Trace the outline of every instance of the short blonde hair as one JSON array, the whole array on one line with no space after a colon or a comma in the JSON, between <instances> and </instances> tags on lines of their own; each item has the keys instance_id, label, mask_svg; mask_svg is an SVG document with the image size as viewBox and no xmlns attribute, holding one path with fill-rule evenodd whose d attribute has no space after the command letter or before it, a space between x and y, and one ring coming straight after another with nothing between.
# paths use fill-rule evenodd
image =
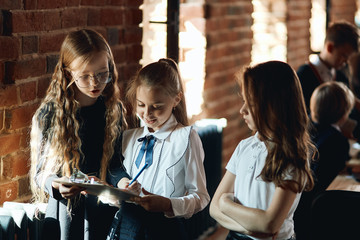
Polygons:
<instances>
[{"instance_id":1,"label":"short blonde hair","mask_svg":"<svg viewBox=\"0 0 360 240\"><path fill-rule=\"evenodd\" d=\"M312 120L318 123L325 124L332 124L336 123L344 117L349 115L354 106L355 102L355 98L352 92L344 83L333 81L329 82L326 82L317 87L314 91L311 97L310 102L310 107Z\"/></svg>"}]
</instances>

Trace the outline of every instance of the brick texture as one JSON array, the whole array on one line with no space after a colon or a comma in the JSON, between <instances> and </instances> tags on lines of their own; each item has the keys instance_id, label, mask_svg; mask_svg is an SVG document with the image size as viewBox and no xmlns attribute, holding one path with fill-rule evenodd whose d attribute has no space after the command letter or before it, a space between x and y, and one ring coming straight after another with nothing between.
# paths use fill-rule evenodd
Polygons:
<instances>
[{"instance_id":1,"label":"brick texture","mask_svg":"<svg viewBox=\"0 0 360 240\"><path fill-rule=\"evenodd\" d=\"M220 0L218 1L207 1L204 8L206 20L206 42L207 40L205 67L206 75L203 94L204 98L204 105L203 109L207 118L226 118L228 126L224 129L223 138L223 153L222 155L224 163L228 161L238 142L249 135L249 133L239 113L240 103L236 90L237 88L234 75L241 67L250 63L251 59L250 51L251 53L252 35L251 26L253 21L251 15L253 7L250 1L243 0L233 1Z\"/></svg>"},{"instance_id":2,"label":"brick texture","mask_svg":"<svg viewBox=\"0 0 360 240\"><path fill-rule=\"evenodd\" d=\"M66 36L66 33L62 32L57 33L42 35L39 38L39 52L41 53L45 53L58 52L60 49L62 43Z\"/></svg>"},{"instance_id":3,"label":"brick texture","mask_svg":"<svg viewBox=\"0 0 360 240\"><path fill-rule=\"evenodd\" d=\"M6 201L11 201L16 200L16 199L18 196L18 181L10 181L6 180L8 181L1 181L0 184L0 202L2 203Z\"/></svg>"},{"instance_id":4,"label":"brick texture","mask_svg":"<svg viewBox=\"0 0 360 240\"><path fill-rule=\"evenodd\" d=\"M356 2L359 2L357 1L352 1L348 0L344 1L336 1L332 0L331 2L330 15L330 21L332 22L334 21L345 20L349 22L354 22L354 19L357 8L357 6Z\"/></svg>"},{"instance_id":5,"label":"brick texture","mask_svg":"<svg viewBox=\"0 0 360 240\"><path fill-rule=\"evenodd\" d=\"M7 87L0 89L0 108L4 108L13 106L17 104L18 104L17 90L16 86L12 85L8 86L5 86Z\"/></svg>"},{"instance_id":6,"label":"brick texture","mask_svg":"<svg viewBox=\"0 0 360 240\"><path fill-rule=\"evenodd\" d=\"M251 28L253 21L251 15L253 11L253 7L251 1L241 0L236 1L228 0L206 0L202 10L198 9L194 12L195 8L190 5L183 6L188 12L182 15L186 18L189 13L195 16L204 12L204 17L206 21L205 33L207 45L206 46L206 75L203 96L204 100L203 111L200 115L201 117L214 118L226 117L228 124L223 133L223 167L229 159L238 142L250 134L249 130L239 114L241 104L240 100L235 97L237 87L234 78L234 74L244 66L248 65L251 60L251 56L253 33ZM285 2L285 8L280 11L285 11L286 16L287 40L287 62L295 69L308 60L308 57L311 52L310 45L310 23L312 2L309 0L302 1L290 0ZM355 1L349 0L339 1L331 0L330 21L345 20L354 23L354 16L357 9ZM262 4L266 7L269 2L264 0ZM276 11L281 10L277 6ZM230 89L234 89L233 93Z\"/></svg>"},{"instance_id":7,"label":"brick texture","mask_svg":"<svg viewBox=\"0 0 360 240\"><path fill-rule=\"evenodd\" d=\"M0 205L5 201L9 201L29 198L29 180L27 175L29 158L28 152L29 128L31 117L44 96L58 58L58 52L64 38L69 31L84 28L96 29L108 40L113 51L120 81L123 87L139 68L143 52L142 41L142 29L140 24L143 20L141 7L143 0L108 0L104 1L88 0L61 0L57 1L39 0L1 0L0 5L0 160L2 165L0 180ZM252 26L253 22L252 14L254 9L251 0L207 0L201 1L181 0L180 31L184 30L184 20L190 21L206 39L205 72L202 113L193 118L227 118L227 125L223 134L223 167L229 159L238 142L251 134L239 113L241 102L237 95L238 88L233 75L244 66L250 64L253 38ZM306 61L310 52L309 34L309 19L311 15L311 0L287 0L284 9L276 9L286 14L287 44L287 61L295 69ZM330 21L345 19L353 23L357 7L354 0L345 0L339 1L331 0ZM185 58L187 49L182 49L181 58ZM264 5L269 3L264 0Z\"/></svg>"},{"instance_id":8,"label":"brick texture","mask_svg":"<svg viewBox=\"0 0 360 240\"><path fill-rule=\"evenodd\" d=\"M10 60L15 59L18 57L19 53L19 39L18 39L14 37L0 36L0 59L8 59Z\"/></svg>"},{"instance_id":9,"label":"brick texture","mask_svg":"<svg viewBox=\"0 0 360 240\"><path fill-rule=\"evenodd\" d=\"M109 42L114 52L117 68L127 74L122 76L124 81L134 74L140 66L139 62L142 56L142 32L139 24L142 18L142 12L139 8L143 1L127 1L61 0L57 1L39 0L1 0L0 5L0 162L1 169L0 184L0 205L5 201L29 199L30 195L28 174L29 168L29 130L31 119L45 94L49 85L51 77L58 60L60 47L67 33L71 31L83 28L91 28L102 34Z\"/></svg>"},{"instance_id":10,"label":"brick texture","mask_svg":"<svg viewBox=\"0 0 360 240\"><path fill-rule=\"evenodd\" d=\"M19 134L5 134L7 135L2 134L0 137L0 155L2 155L3 156L16 151L19 149L20 145L21 135Z\"/></svg>"},{"instance_id":11,"label":"brick texture","mask_svg":"<svg viewBox=\"0 0 360 240\"><path fill-rule=\"evenodd\" d=\"M310 45L310 31L309 33L310 26L309 19L311 16L311 1L301 1L291 0L287 2L288 13L289 12L288 16L287 29L288 33L287 50L288 48L287 56L288 62L295 70L306 61L308 60L308 57L311 52Z\"/></svg>"},{"instance_id":12,"label":"brick texture","mask_svg":"<svg viewBox=\"0 0 360 240\"><path fill-rule=\"evenodd\" d=\"M22 54L28 54L37 53L39 48L38 43L39 40L38 36L25 36L23 37L22 38Z\"/></svg>"},{"instance_id":13,"label":"brick texture","mask_svg":"<svg viewBox=\"0 0 360 240\"><path fill-rule=\"evenodd\" d=\"M5 120L4 115L4 110L0 110L0 134L3 130L4 126L4 118Z\"/></svg>"},{"instance_id":14,"label":"brick texture","mask_svg":"<svg viewBox=\"0 0 360 240\"><path fill-rule=\"evenodd\" d=\"M21 7L21 5L22 1L20 0L2 0L0 3L0 9L12 10L16 9L20 9Z\"/></svg>"},{"instance_id":15,"label":"brick texture","mask_svg":"<svg viewBox=\"0 0 360 240\"><path fill-rule=\"evenodd\" d=\"M36 110L37 105L26 105L10 110L6 110L8 111L9 125L8 125L10 130L14 130L24 128L30 125L32 116Z\"/></svg>"},{"instance_id":16,"label":"brick texture","mask_svg":"<svg viewBox=\"0 0 360 240\"><path fill-rule=\"evenodd\" d=\"M3 160L4 167L3 168L3 176L9 178L13 178L21 176L25 176L28 173L30 165L29 162L29 153L22 152L18 152L17 154L10 156L5 157Z\"/></svg>"},{"instance_id":17,"label":"brick texture","mask_svg":"<svg viewBox=\"0 0 360 240\"><path fill-rule=\"evenodd\" d=\"M8 36L11 35L12 29L12 15L10 11L8 10L3 9L1 10L0 11L0 35L4 36Z\"/></svg>"}]
</instances>

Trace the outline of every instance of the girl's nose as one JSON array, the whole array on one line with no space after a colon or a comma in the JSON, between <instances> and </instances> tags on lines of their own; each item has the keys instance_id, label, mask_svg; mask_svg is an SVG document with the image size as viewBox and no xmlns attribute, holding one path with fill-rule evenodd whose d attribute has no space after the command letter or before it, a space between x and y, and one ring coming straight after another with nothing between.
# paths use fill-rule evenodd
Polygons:
<instances>
[{"instance_id":1,"label":"girl's nose","mask_svg":"<svg viewBox=\"0 0 360 240\"><path fill-rule=\"evenodd\" d=\"M242 116L245 112L245 102L241 107L239 111L241 115L242 113Z\"/></svg>"},{"instance_id":2,"label":"girl's nose","mask_svg":"<svg viewBox=\"0 0 360 240\"><path fill-rule=\"evenodd\" d=\"M89 84L92 86L97 86L99 83L98 79L94 76L90 76Z\"/></svg>"},{"instance_id":3,"label":"girl's nose","mask_svg":"<svg viewBox=\"0 0 360 240\"><path fill-rule=\"evenodd\" d=\"M150 116L152 113L151 109L149 108L151 107L145 107L145 108L144 112L145 116Z\"/></svg>"}]
</instances>

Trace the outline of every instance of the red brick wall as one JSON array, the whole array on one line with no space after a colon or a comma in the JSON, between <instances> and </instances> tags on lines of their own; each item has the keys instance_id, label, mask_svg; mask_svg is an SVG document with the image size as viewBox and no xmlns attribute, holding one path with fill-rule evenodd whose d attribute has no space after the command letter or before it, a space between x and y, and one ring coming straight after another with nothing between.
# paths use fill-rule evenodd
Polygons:
<instances>
[{"instance_id":1,"label":"red brick wall","mask_svg":"<svg viewBox=\"0 0 360 240\"><path fill-rule=\"evenodd\" d=\"M330 9L330 22L335 21L341 20L345 20L349 22L354 23L354 19L355 13L357 9L356 0L340 0L342 1L336 0L331 0Z\"/></svg>"},{"instance_id":2,"label":"red brick wall","mask_svg":"<svg viewBox=\"0 0 360 240\"><path fill-rule=\"evenodd\" d=\"M312 1L310 0L304 0L302 1L294 0L287 1L287 12L288 16L287 23L288 37L287 56L288 62L295 70L308 59L308 57L311 52L310 45L310 24ZM341 20L345 20L351 23L354 23L354 17L357 10L356 0L330 0L330 12L329 21L332 22Z\"/></svg>"},{"instance_id":3,"label":"red brick wall","mask_svg":"<svg viewBox=\"0 0 360 240\"><path fill-rule=\"evenodd\" d=\"M311 54L310 43L310 24L309 20L311 17L311 0L305 0L301 1L295 0L288 0L287 3L287 23L286 21L288 35L287 38L287 61L295 70L301 65L305 63L308 59L310 52Z\"/></svg>"},{"instance_id":4,"label":"red brick wall","mask_svg":"<svg viewBox=\"0 0 360 240\"><path fill-rule=\"evenodd\" d=\"M100 32L108 39L114 53L121 81L128 79L138 68L142 53L141 39L143 30L138 26L142 19L141 9L139 10L142 0L61 0L57 1L39 0L1 0L0 5L0 147L0 203L10 200L22 201L28 199L29 193L27 172L29 154L28 147L30 119L46 90L57 58L60 45L65 35L68 31L86 27L92 28ZM227 118L228 124L224 130L223 145L223 161L225 165L239 141L250 134L239 113L241 104L237 94L237 87L233 76L241 67L250 64L251 58L252 38L253 34L251 28L253 21L251 14L254 9L250 0L198 0L195 5L196 9L203 3L203 8L198 9L200 16L204 16L205 21L206 51L203 113L198 116L206 118ZM307 60L310 52L309 33L309 22L311 7L311 0L284 0L287 5L287 58L290 65L295 69ZM332 0L331 21L343 19L352 21L356 9L355 0L346 0L338 1Z\"/></svg>"},{"instance_id":5,"label":"red brick wall","mask_svg":"<svg viewBox=\"0 0 360 240\"><path fill-rule=\"evenodd\" d=\"M142 30L139 26L142 20L142 12L139 8L143 0L62 0L58 1L38 0L1 0L0 5L0 162L0 205L5 201L26 201L30 197L28 176L29 162L29 125L33 114L40 102L47 88L55 65L57 61L60 46L66 34L70 31L85 28L91 28L100 32L109 42L113 51L121 82L127 79L139 68L139 61L142 56Z\"/></svg>"},{"instance_id":6,"label":"red brick wall","mask_svg":"<svg viewBox=\"0 0 360 240\"><path fill-rule=\"evenodd\" d=\"M253 8L251 1L241 0L205 0L205 7L206 30L205 31L207 43L206 56L206 74L204 88L204 112L201 117L214 118L220 118L225 117L228 122L228 126L224 129L223 146L223 166L225 166L238 142L249 135L249 131L241 118L239 111L241 104L237 96L236 87L233 74L243 66L249 64L251 60L252 36L252 32L251 28L253 21L251 15ZM295 70L302 64L308 60L308 57L311 52L310 45L310 24L312 0L289 0L284 2L286 2L287 49L287 61ZM331 21L344 19L354 23L354 15L357 8L354 0L348 0L338 1L332 0L331 5Z\"/></svg>"},{"instance_id":7,"label":"red brick wall","mask_svg":"<svg viewBox=\"0 0 360 240\"><path fill-rule=\"evenodd\" d=\"M249 64L251 60L251 55L252 35L251 26L253 22L251 15L253 8L251 1L245 0L207 0L205 6L206 30L207 47L206 51L205 70L206 74L204 86L204 111L207 118L227 118L227 126L224 130L223 135L223 160L224 164L228 161L238 142L249 134L249 131L245 125L239 113L241 107L236 85L234 78L234 74L243 66Z\"/></svg>"}]
</instances>

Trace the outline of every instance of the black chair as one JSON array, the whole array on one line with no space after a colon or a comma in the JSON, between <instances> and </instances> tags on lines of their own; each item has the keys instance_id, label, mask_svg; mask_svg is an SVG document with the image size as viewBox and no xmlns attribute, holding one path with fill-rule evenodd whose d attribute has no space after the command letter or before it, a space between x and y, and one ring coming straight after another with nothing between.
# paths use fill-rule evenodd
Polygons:
<instances>
[{"instance_id":1,"label":"black chair","mask_svg":"<svg viewBox=\"0 0 360 240\"><path fill-rule=\"evenodd\" d=\"M215 192L218 185L221 180L222 174L221 163L222 165L222 132L224 125L224 120L214 119L202 119L201 125L199 121L194 127L194 128L198 133L202 142L204 150L205 156L204 163L204 167L206 175L206 182L208 192L211 198ZM214 230L217 224L217 222L210 216L209 211L209 204L203 210L195 214L190 218L184 220L185 228L187 232L188 239L196 239L200 238L203 234Z\"/></svg>"},{"instance_id":2,"label":"black chair","mask_svg":"<svg viewBox=\"0 0 360 240\"><path fill-rule=\"evenodd\" d=\"M47 217L43 220L43 221L41 238L38 240L45 240L49 239L56 240L60 240L61 236L60 229L60 225L58 220L53 218Z\"/></svg>"},{"instance_id":3,"label":"black chair","mask_svg":"<svg viewBox=\"0 0 360 240\"><path fill-rule=\"evenodd\" d=\"M311 230L311 239L317 240L322 239L330 240L347 239L360 239L360 225L357 217L360 217L360 192L347 191L341 190L332 190L328 191L325 191L316 196L312 203L311 210Z\"/></svg>"}]
</instances>

